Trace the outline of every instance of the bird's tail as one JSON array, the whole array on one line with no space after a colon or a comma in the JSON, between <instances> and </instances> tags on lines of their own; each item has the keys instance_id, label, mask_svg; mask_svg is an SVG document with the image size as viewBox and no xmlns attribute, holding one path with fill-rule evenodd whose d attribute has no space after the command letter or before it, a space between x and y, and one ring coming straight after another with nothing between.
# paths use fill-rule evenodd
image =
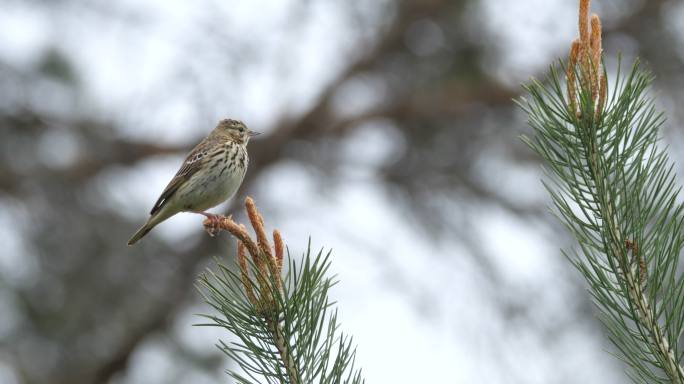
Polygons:
<instances>
[{"instance_id":1,"label":"bird's tail","mask_svg":"<svg viewBox=\"0 0 684 384\"><path fill-rule=\"evenodd\" d=\"M157 224L151 220L147 220L149 221L143 225L133 236L129 239L128 244L130 246L134 244L138 241L153 229Z\"/></svg>"}]
</instances>

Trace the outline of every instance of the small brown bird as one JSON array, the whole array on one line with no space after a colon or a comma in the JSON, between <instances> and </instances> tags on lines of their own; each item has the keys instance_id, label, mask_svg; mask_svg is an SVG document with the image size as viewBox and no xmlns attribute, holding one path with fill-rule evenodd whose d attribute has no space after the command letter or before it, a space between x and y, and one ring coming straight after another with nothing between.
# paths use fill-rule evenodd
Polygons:
<instances>
[{"instance_id":1,"label":"small brown bird","mask_svg":"<svg viewBox=\"0 0 684 384\"><path fill-rule=\"evenodd\" d=\"M220 121L214 130L194 148L186 158L179 170L164 190L151 210L149 220L128 240L128 245L133 245L158 224L180 212L192 212L202 214L212 220L216 220L216 215L204 211L225 201L233 196L241 184L247 169L249 160L247 150L248 139L260 133L249 130L241 121L226 119Z\"/></svg>"}]
</instances>

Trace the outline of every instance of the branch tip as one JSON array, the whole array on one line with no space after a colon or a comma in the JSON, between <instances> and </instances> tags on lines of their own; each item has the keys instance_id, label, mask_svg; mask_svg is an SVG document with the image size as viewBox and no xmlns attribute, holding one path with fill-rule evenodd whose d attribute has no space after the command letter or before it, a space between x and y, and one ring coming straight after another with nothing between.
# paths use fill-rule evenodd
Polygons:
<instances>
[{"instance_id":1,"label":"branch tip","mask_svg":"<svg viewBox=\"0 0 684 384\"><path fill-rule=\"evenodd\" d=\"M579 11L579 25L580 39L583 45L589 45L589 30L588 26L589 16L588 16L590 5L590 0L580 0Z\"/></svg>"},{"instance_id":2,"label":"branch tip","mask_svg":"<svg viewBox=\"0 0 684 384\"><path fill-rule=\"evenodd\" d=\"M281 272L282 268L284 245L279 231L275 230L273 236L275 247L275 253L271 250L266 233L263 219L258 210L254 201L251 197L246 197L245 202L245 209L256 235L256 242L250 235L245 225L234 222L231 217L220 216L218 220L205 220L204 224L207 229L216 230L225 230L231 233L238 241L237 252L237 260L240 268L242 283L249 301L256 306L259 312L265 316L278 311L277 302L274 295L276 291L282 294L283 288ZM254 286L249 279L251 274L255 276L259 287L258 296L254 290ZM251 272L247 261L247 252L251 256L255 270Z\"/></svg>"},{"instance_id":3,"label":"branch tip","mask_svg":"<svg viewBox=\"0 0 684 384\"><path fill-rule=\"evenodd\" d=\"M579 37L572 42L566 75L567 81L568 103L570 116L579 118L583 116L589 116L596 121L600 120L601 112L605 104L605 90L603 86L604 80L601 71L602 37L602 28L600 19L597 14L592 14L589 19L590 0L580 0L579 19ZM591 96L593 114L586 114L584 103L577 108L578 94L585 93ZM576 76L578 68L579 80Z\"/></svg>"},{"instance_id":4,"label":"branch tip","mask_svg":"<svg viewBox=\"0 0 684 384\"><path fill-rule=\"evenodd\" d=\"M275 251L275 256L278 269L279 273L282 270L284 255L284 244L280 233L277 229L273 231L273 235Z\"/></svg>"},{"instance_id":5,"label":"branch tip","mask_svg":"<svg viewBox=\"0 0 684 384\"><path fill-rule=\"evenodd\" d=\"M592 85L592 98L595 102L598 98L600 83L600 67L602 48L602 36L601 38L602 29L599 15L593 14L591 20L591 39L590 44L592 71L591 75Z\"/></svg>"},{"instance_id":6,"label":"branch tip","mask_svg":"<svg viewBox=\"0 0 684 384\"><path fill-rule=\"evenodd\" d=\"M568 65L566 71L567 85L567 89L570 111L570 115L574 117L578 115L577 106L576 93L577 95L576 86L576 79L575 68L576 68L581 47L581 42L579 39L575 39L572 43L568 61Z\"/></svg>"},{"instance_id":7,"label":"branch tip","mask_svg":"<svg viewBox=\"0 0 684 384\"><path fill-rule=\"evenodd\" d=\"M248 300L254 305L258 305L258 301L254 293L253 287L249 277L249 267L247 263L246 248L242 241L238 241L237 255L238 261L239 266L241 271L241 278Z\"/></svg>"},{"instance_id":8,"label":"branch tip","mask_svg":"<svg viewBox=\"0 0 684 384\"><path fill-rule=\"evenodd\" d=\"M255 203L251 197L247 197L245 201L246 210L250 221L255 232L257 239L258 244L261 249L268 257L272 257L272 254L264 226L264 222L262 217L259 213Z\"/></svg>"}]
</instances>

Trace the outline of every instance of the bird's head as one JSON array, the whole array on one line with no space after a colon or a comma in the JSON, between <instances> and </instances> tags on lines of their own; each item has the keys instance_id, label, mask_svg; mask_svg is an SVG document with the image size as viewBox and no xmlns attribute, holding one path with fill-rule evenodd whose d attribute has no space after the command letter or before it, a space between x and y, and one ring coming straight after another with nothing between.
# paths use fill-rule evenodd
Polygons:
<instances>
[{"instance_id":1,"label":"bird's head","mask_svg":"<svg viewBox=\"0 0 684 384\"><path fill-rule=\"evenodd\" d=\"M247 144L247 143L251 137L259 134L258 132L252 131L242 122L237 120L228 119L224 119L220 121L215 129L215 132L222 136L224 136L236 142L243 144Z\"/></svg>"}]
</instances>

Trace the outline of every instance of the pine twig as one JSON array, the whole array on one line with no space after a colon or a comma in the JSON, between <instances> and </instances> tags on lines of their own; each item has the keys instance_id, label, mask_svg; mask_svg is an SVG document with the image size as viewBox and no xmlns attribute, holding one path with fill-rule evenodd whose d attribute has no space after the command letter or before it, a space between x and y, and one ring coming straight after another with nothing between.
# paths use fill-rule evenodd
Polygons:
<instances>
[{"instance_id":1,"label":"pine twig","mask_svg":"<svg viewBox=\"0 0 684 384\"><path fill-rule=\"evenodd\" d=\"M271 384L300 384L316 382L323 384L363 384L360 372L353 369L355 352L351 347L351 339L336 335L337 330L336 315L326 315L331 305L326 294L333 282L324 276L329 266L328 257L320 253L312 261L309 249L300 268L290 259L288 274L283 278L283 270L285 246L280 231L273 230L273 247L267 237L263 219L252 199L248 197L245 202L246 211L256 238L250 236L246 227L233 221L229 216L204 221L205 229L212 234L217 230L229 231L238 241L237 254L238 274L219 264L219 273L210 272L199 279L204 289L206 301L225 317L204 316L212 320L212 324L226 328L237 336L241 342L233 346L222 342L219 347L239 364L252 381L236 372L230 372L241 384L256 383L264 379Z\"/></svg>"},{"instance_id":2,"label":"pine twig","mask_svg":"<svg viewBox=\"0 0 684 384\"><path fill-rule=\"evenodd\" d=\"M238 239L238 261L241 271L241 279L248 298L261 311L273 342L279 353L288 375L290 384L299 384L300 380L295 362L291 354L289 345L283 335L283 329L277 315L280 313L278 296L282 295L282 259L283 248L282 239L278 231L274 231L274 242L277 246L275 254L271 249L264 226L263 217L259 214L254 201L251 197L247 197L245 201L246 210L251 224L256 234L256 242L250 237L245 227L234 222L231 217L219 216L218 229L226 230ZM259 288L260 298L254 294L254 288L249 279L249 269L244 250L248 250L257 269L256 274ZM207 218L203 223L207 231L214 231L216 224Z\"/></svg>"},{"instance_id":3,"label":"pine twig","mask_svg":"<svg viewBox=\"0 0 684 384\"><path fill-rule=\"evenodd\" d=\"M622 359L633 368L631 378L636 382L661 382L684 383L684 371L681 366L677 343L684 330L684 276L676 277L680 251L684 248L684 206L678 203L673 171L666 154L657 148L658 130L663 121L662 115L654 111L653 101L643 95L652 78L635 64L631 73L622 80L618 71L613 97L608 98L608 81L602 61L601 22L597 15L589 16L589 0L580 0L579 38L573 42L565 72L566 86L564 91L553 66L548 86L536 81L526 87L532 97L531 101L522 100L520 104L528 114L530 125L537 131L534 138L523 137L524 141L547 162L554 184L545 184L564 224L578 240L584 257L571 260L590 284L592 294Z\"/></svg>"}]
</instances>

